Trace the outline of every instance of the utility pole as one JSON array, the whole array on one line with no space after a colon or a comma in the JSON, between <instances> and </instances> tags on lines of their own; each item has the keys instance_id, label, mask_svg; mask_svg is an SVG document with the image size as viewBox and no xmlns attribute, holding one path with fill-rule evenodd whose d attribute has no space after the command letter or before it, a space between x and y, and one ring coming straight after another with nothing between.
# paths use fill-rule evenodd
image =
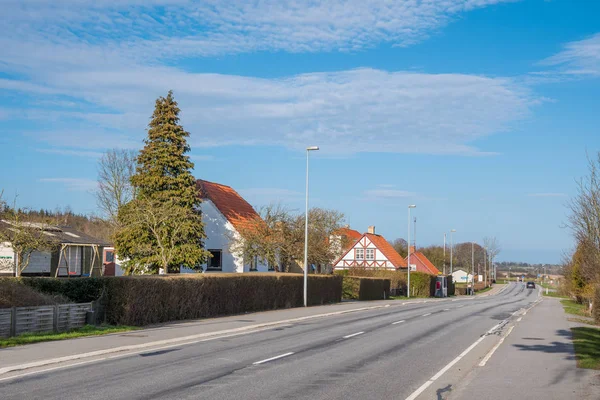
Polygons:
<instances>
[{"instance_id":1,"label":"utility pole","mask_svg":"<svg viewBox=\"0 0 600 400\"><path fill-rule=\"evenodd\" d=\"M474 277L475 279L474 272L475 272L474 267L474 244L472 241L472 280L471 295L474 295Z\"/></svg>"}]
</instances>

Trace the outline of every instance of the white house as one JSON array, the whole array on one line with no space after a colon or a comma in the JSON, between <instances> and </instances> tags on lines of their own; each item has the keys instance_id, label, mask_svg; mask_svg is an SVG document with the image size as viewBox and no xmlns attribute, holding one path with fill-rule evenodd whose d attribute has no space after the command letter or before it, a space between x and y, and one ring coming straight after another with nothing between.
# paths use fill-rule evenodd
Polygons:
<instances>
[{"instance_id":1,"label":"white house","mask_svg":"<svg viewBox=\"0 0 600 400\"><path fill-rule=\"evenodd\" d=\"M469 274L465 271L461 269L457 269L459 270L454 270L452 274L454 284L455 283L463 283L472 282L473 276L472 274Z\"/></svg>"},{"instance_id":2,"label":"white house","mask_svg":"<svg viewBox=\"0 0 600 400\"><path fill-rule=\"evenodd\" d=\"M241 229L249 226L256 218L260 218L258 214L247 201L242 198L235 190L228 186L203 180L198 180L197 184L202 200L201 209L205 232L207 237L204 241L204 247L212 254L212 258L203 266L204 272L260 272L275 271L275 266L269 266L257 258L245 260L230 251L230 244L231 238L239 238Z\"/></svg>"},{"instance_id":3,"label":"white house","mask_svg":"<svg viewBox=\"0 0 600 400\"><path fill-rule=\"evenodd\" d=\"M370 226L367 233L363 234L352 246L345 250L340 258L334 262L333 266L337 271L354 267L371 268L383 268L393 270L407 267L405 260L400 256L389 242L385 238L380 235L375 234L375 226Z\"/></svg>"}]
</instances>

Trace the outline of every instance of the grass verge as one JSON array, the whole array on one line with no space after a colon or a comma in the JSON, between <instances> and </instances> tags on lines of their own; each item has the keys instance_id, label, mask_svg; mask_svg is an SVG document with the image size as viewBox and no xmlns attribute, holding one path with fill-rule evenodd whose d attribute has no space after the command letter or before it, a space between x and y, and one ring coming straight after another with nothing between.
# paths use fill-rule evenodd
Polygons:
<instances>
[{"instance_id":1,"label":"grass verge","mask_svg":"<svg viewBox=\"0 0 600 400\"><path fill-rule=\"evenodd\" d=\"M588 307L582 304L579 304L572 300L568 299L561 300L565 313L586 317L591 317L588 311Z\"/></svg>"},{"instance_id":2,"label":"grass verge","mask_svg":"<svg viewBox=\"0 0 600 400\"><path fill-rule=\"evenodd\" d=\"M600 329L588 327L578 327L572 329L574 345L578 367L583 368L600 370Z\"/></svg>"},{"instance_id":3,"label":"grass verge","mask_svg":"<svg viewBox=\"0 0 600 400\"><path fill-rule=\"evenodd\" d=\"M547 295L545 291L546 290L542 291L543 296L550 297L565 299L570 299L566 296L564 296L556 292L548 292Z\"/></svg>"},{"instance_id":4,"label":"grass verge","mask_svg":"<svg viewBox=\"0 0 600 400\"><path fill-rule=\"evenodd\" d=\"M580 323L595 326L600 326L600 323L596 323L592 318L568 318L567 317L568 321Z\"/></svg>"},{"instance_id":5,"label":"grass verge","mask_svg":"<svg viewBox=\"0 0 600 400\"><path fill-rule=\"evenodd\" d=\"M46 333L31 333L9 338L0 339L0 348L12 347L22 345L48 341L53 341L71 339L81 337L103 335L128 331L138 329L137 327L123 326L112 326L108 325L98 326L87 325L81 328L67 332L55 333L50 332Z\"/></svg>"}]
</instances>

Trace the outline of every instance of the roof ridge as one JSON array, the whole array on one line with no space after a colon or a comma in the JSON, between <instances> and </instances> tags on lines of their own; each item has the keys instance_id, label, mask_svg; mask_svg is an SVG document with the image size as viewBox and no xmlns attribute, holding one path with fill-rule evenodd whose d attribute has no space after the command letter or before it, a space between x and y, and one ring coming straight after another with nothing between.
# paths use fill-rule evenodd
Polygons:
<instances>
[{"instance_id":1,"label":"roof ridge","mask_svg":"<svg viewBox=\"0 0 600 400\"><path fill-rule=\"evenodd\" d=\"M206 180L202 179L197 179L197 182L206 183L222 186L230 188L232 188L231 186L223 184L216 182Z\"/></svg>"}]
</instances>

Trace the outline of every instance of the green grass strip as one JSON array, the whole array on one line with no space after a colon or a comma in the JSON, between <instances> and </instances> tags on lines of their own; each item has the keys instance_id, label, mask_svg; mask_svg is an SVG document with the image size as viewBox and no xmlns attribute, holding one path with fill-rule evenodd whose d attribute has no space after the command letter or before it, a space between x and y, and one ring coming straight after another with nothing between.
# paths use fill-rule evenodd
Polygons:
<instances>
[{"instance_id":1,"label":"green grass strip","mask_svg":"<svg viewBox=\"0 0 600 400\"><path fill-rule=\"evenodd\" d=\"M4 339L0 339L0 348L12 347L22 345L48 341L53 341L70 339L89 336L95 336L130 331L139 328L128 326L113 326L107 325L97 326L87 325L82 328L66 332L56 333L49 332L47 333L30 333Z\"/></svg>"},{"instance_id":2,"label":"green grass strip","mask_svg":"<svg viewBox=\"0 0 600 400\"><path fill-rule=\"evenodd\" d=\"M575 301L568 299L564 299L566 300L561 300L561 303L566 313L580 316L589 317L590 317L590 315L588 311L588 307L585 305L576 303Z\"/></svg>"},{"instance_id":3,"label":"green grass strip","mask_svg":"<svg viewBox=\"0 0 600 400\"><path fill-rule=\"evenodd\" d=\"M578 367L583 368L600 370L600 329L588 327L578 327L572 329L574 345Z\"/></svg>"}]
</instances>

